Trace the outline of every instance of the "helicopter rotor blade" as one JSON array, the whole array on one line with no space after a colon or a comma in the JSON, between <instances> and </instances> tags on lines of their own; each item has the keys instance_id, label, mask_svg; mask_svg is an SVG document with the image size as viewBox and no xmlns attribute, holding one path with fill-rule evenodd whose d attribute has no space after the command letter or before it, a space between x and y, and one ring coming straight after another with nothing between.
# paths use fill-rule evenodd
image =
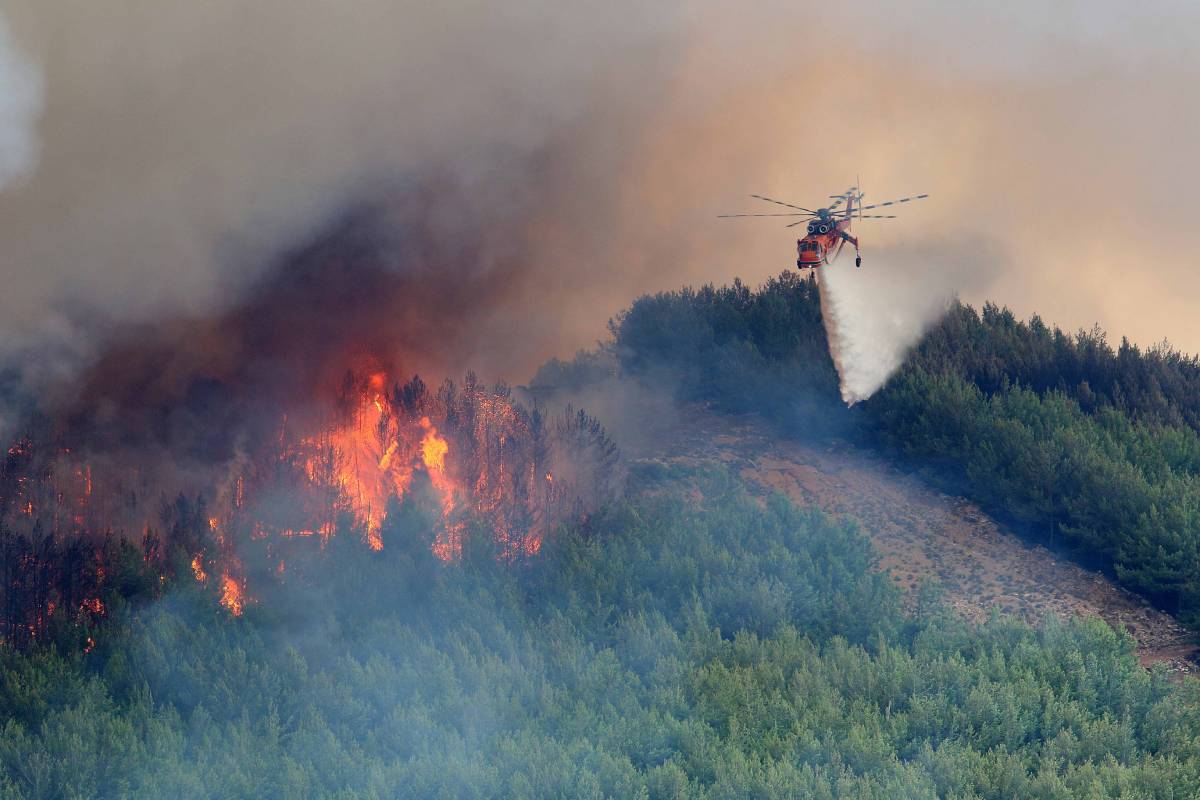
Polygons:
<instances>
[{"instance_id":1,"label":"helicopter rotor blade","mask_svg":"<svg viewBox=\"0 0 1200 800\"><path fill-rule=\"evenodd\" d=\"M804 213L747 213L718 215L718 218L772 217L778 218L791 217L800 217L796 221L789 223L785 227L794 227L814 219L821 219L837 221L859 219L895 219L896 215L863 215L862 211L892 206L928 198L928 194L915 195L888 201L859 206L852 211L848 208L839 208L851 198L861 199L858 186L852 186L843 194L829 196L835 201L829 206L816 211L759 194L750 194L752 198L793 209Z\"/></svg>"},{"instance_id":2,"label":"helicopter rotor blade","mask_svg":"<svg viewBox=\"0 0 1200 800\"><path fill-rule=\"evenodd\" d=\"M844 216L832 217L831 219L835 221L844 221L848 220L853 221L860 219L893 219L898 217L895 215L857 215L857 208L851 216Z\"/></svg>"},{"instance_id":3,"label":"helicopter rotor blade","mask_svg":"<svg viewBox=\"0 0 1200 800\"><path fill-rule=\"evenodd\" d=\"M896 219L897 215L865 215L861 216L830 218L835 222L848 220L869 219ZM806 219L800 219L784 227L793 227L811 220Z\"/></svg>"},{"instance_id":4,"label":"helicopter rotor blade","mask_svg":"<svg viewBox=\"0 0 1200 800\"><path fill-rule=\"evenodd\" d=\"M749 195L753 198L795 209L813 214L818 213L812 210L802 207L760 195L754 194Z\"/></svg>"},{"instance_id":5,"label":"helicopter rotor blade","mask_svg":"<svg viewBox=\"0 0 1200 800\"><path fill-rule=\"evenodd\" d=\"M743 214L731 214L717 215L718 218L753 217L811 217L815 214L785 213L745 213Z\"/></svg>"},{"instance_id":6,"label":"helicopter rotor blade","mask_svg":"<svg viewBox=\"0 0 1200 800\"><path fill-rule=\"evenodd\" d=\"M910 202L910 201L928 198L928 193L919 195L906 197L895 200L861 206L859 210L866 210Z\"/></svg>"}]
</instances>

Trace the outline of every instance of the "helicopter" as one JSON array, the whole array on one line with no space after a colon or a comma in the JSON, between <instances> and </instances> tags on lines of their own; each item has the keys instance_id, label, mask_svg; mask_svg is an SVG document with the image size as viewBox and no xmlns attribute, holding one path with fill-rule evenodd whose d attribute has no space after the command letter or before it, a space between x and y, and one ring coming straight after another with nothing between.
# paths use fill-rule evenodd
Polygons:
<instances>
[{"instance_id":1,"label":"helicopter","mask_svg":"<svg viewBox=\"0 0 1200 800\"><path fill-rule=\"evenodd\" d=\"M876 209L928 198L929 194L921 194L869 205L860 205L864 195L856 185L842 193L828 196L835 201L829 206L813 210L757 194L749 195L753 198L797 210L790 213L752 213L719 215L720 218L751 217L800 217L784 227L790 227L806 224L806 235L797 241L798 255L796 268L807 269L832 264L848 241L855 249L855 267L861 267L862 260L858 238L849 233L852 221L862 219L894 219L897 215L863 215L863 211Z\"/></svg>"}]
</instances>

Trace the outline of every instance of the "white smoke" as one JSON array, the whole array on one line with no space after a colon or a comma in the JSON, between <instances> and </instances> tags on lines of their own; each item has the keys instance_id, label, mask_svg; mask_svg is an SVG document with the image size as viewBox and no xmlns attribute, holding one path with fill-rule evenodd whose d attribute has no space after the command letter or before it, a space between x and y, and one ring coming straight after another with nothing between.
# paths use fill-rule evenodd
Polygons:
<instances>
[{"instance_id":1,"label":"white smoke","mask_svg":"<svg viewBox=\"0 0 1200 800\"><path fill-rule=\"evenodd\" d=\"M36 166L39 149L36 125L43 107L43 80L40 71L16 48L6 18L0 13L0 192L7 188L14 182L31 174ZM0 437L6 437L11 415L8 409L0 404Z\"/></svg>"},{"instance_id":2,"label":"white smoke","mask_svg":"<svg viewBox=\"0 0 1200 800\"><path fill-rule=\"evenodd\" d=\"M39 148L36 127L43 105L43 81L40 71L17 50L5 18L0 14L0 190L7 188L11 183L30 174L36 165Z\"/></svg>"},{"instance_id":3,"label":"white smoke","mask_svg":"<svg viewBox=\"0 0 1200 800\"><path fill-rule=\"evenodd\" d=\"M832 358L838 371L842 398L849 406L865 400L882 387L929 328L939 320L960 291L968 290L998 273L1002 258L985 242L973 241L951 246L900 247L864 255L862 268L855 269L852 255L845 255L832 265L817 270L822 312ZM946 260L946 253L956 254L953 262Z\"/></svg>"}]
</instances>

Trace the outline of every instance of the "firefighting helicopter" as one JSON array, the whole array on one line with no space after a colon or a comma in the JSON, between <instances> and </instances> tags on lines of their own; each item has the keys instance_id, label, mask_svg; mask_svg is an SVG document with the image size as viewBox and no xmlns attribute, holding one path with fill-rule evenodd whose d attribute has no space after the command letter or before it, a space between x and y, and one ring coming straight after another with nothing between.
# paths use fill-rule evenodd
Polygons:
<instances>
[{"instance_id":1,"label":"firefighting helicopter","mask_svg":"<svg viewBox=\"0 0 1200 800\"><path fill-rule=\"evenodd\" d=\"M861 267L862 260L858 238L849 233L852 220L864 219L894 219L896 215L862 215L863 211L886 207L927 198L928 193L867 205L860 205L864 195L857 186L852 186L843 193L829 196L834 202L830 206L813 210L753 193L752 198L795 209L800 213L752 213L719 215L720 218L751 217L800 217L784 227L791 227L807 224L807 235L797 241L798 254L797 265L798 269L815 268L833 263L847 241L855 247L855 266Z\"/></svg>"}]
</instances>

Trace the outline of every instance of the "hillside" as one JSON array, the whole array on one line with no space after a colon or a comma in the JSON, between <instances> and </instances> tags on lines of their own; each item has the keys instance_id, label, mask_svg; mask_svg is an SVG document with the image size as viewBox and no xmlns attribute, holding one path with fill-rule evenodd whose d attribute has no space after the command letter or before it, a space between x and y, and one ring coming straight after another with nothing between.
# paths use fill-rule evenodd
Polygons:
<instances>
[{"instance_id":1,"label":"hillside","mask_svg":"<svg viewBox=\"0 0 1200 800\"><path fill-rule=\"evenodd\" d=\"M857 521L879 555L878 569L886 571L902 590L905 609L914 610L925 587L936 587L942 601L971 621L982 622L994 614L1013 615L1031 624L1039 624L1049 615L1095 617L1133 636L1142 666L1160 664L1179 676L1194 673L1198 669L1196 637L1172 617L1116 583L1106 573L1082 567L1066 555L1032 543L989 516L969 499L940 492L916 475L905 472L866 449L846 443L824 446L798 439L780 439L765 420L755 415L730 416L692 406L675 415L644 415L637 435L622 442L631 456L642 461L695 469L718 464L737 471L749 484L764 492L780 491L794 502Z\"/></svg>"},{"instance_id":2,"label":"hillside","mask_svg":"<svg viewBox=\"0 0 1200 800\"><path fill-rule=\"evenodd\" d=\"M1043 542L1111 575L1117 582L1190 625L1200 622L1200 430L1196 426L1198 361L1164 346L1143 351L1125 341L1114 350L1099 329L1068 334L1035 318L1021 323L1008 311L989 304L981 312L960 303L951 308L875 395L849 409L840 400L837 374L830 358L815 279L785 273L754 291L739 282L641 297L612 323L613 340L569 363L552 362L535 377L534 389L571 392L619 374L685 403L702 403L724 413L757 413L769 421L777 437L821 444L852 441L947 492L969 498L1034 542Z\"/></svg>"},{"instance_id":3,"label":"hillside","mask_svg":"<svg viewBox=\"0 0 1200 800\"><path fill-rule=\"evenodd\" d=\"M329 462L340 465L336 440L379 445L398 433L379 421L408 420L412 490L389 495L383 514L357 515L334 477L321 484L333 513L317 533L251 528L243 542L186 502L170 506L253 576L232 603L225 582L205 578L223 562L174 553L169 574L129 543L104 538L121 560L102 563L106 594L84 614L51 613L22 639L0 644L0 798L310 797L349 800L385 797L791 798L1182 798L1200 795L1200 684L1193 678L1194 640L1181 624L1126 588L1154 576L1126 549L1087 482L1039 507L1041 461L1013 458L1050 441L1070 457L1120 464L1149 491L1189 488L1192 429L1167 392L1162 406L1112 395L1086 409L1067 388L985 387L959 363L939 370L928 345L878 396L848 411L839 401L812 286L792 276L753 292L740 285L644 298L614 324L614 340L596 352L542 369L529 394L567 407L544 416L504 385L423 392L419 380L394 389L368 382L365 407L326 438ZM508 487L541 486L553 515L503 502L487 475ZM362 463L388 465L402 444L382 451L360 448ZM1089 554L1076 521L1091 510L1097 549ZM34 527L38 546L67 540L66 531ZM555 443L589 458L553 457ZM256 514L238 491L232 509ZM588 414L569 406L570 398L587 398ZM1039 545L1039 530L1061 537Z\"/></svg>"},{"instance_id":4,"label":"hillside","mask_svg":"<svg viewBox=\"0 0 1200 800\"><path fill-rule=\"evenodd\" d=\"M847 798L1190 797L1200 788L1200 703L1193 681L1174 686L1164 672L1139 669L1130 640L1097 620L1072 619L1033 627L1002 617L977 626L934 604L902 615L898 590L875 569L871 544L854 526L775 497L753 498L725 471L685 469L678 480L644 463L636 489L609 511L547 540L538 556L515 566L496 560L486 535L470 537L461 563L443 564L415 538L430 522L401 512L384 523L379 552L337 537L318 579L264 595L234 618L202 591L182 586L165 600L106 620L90 653L0 650L0 797L301 797L346 799L391 796L438 797Z\"/></svg>"}]
</instances>

